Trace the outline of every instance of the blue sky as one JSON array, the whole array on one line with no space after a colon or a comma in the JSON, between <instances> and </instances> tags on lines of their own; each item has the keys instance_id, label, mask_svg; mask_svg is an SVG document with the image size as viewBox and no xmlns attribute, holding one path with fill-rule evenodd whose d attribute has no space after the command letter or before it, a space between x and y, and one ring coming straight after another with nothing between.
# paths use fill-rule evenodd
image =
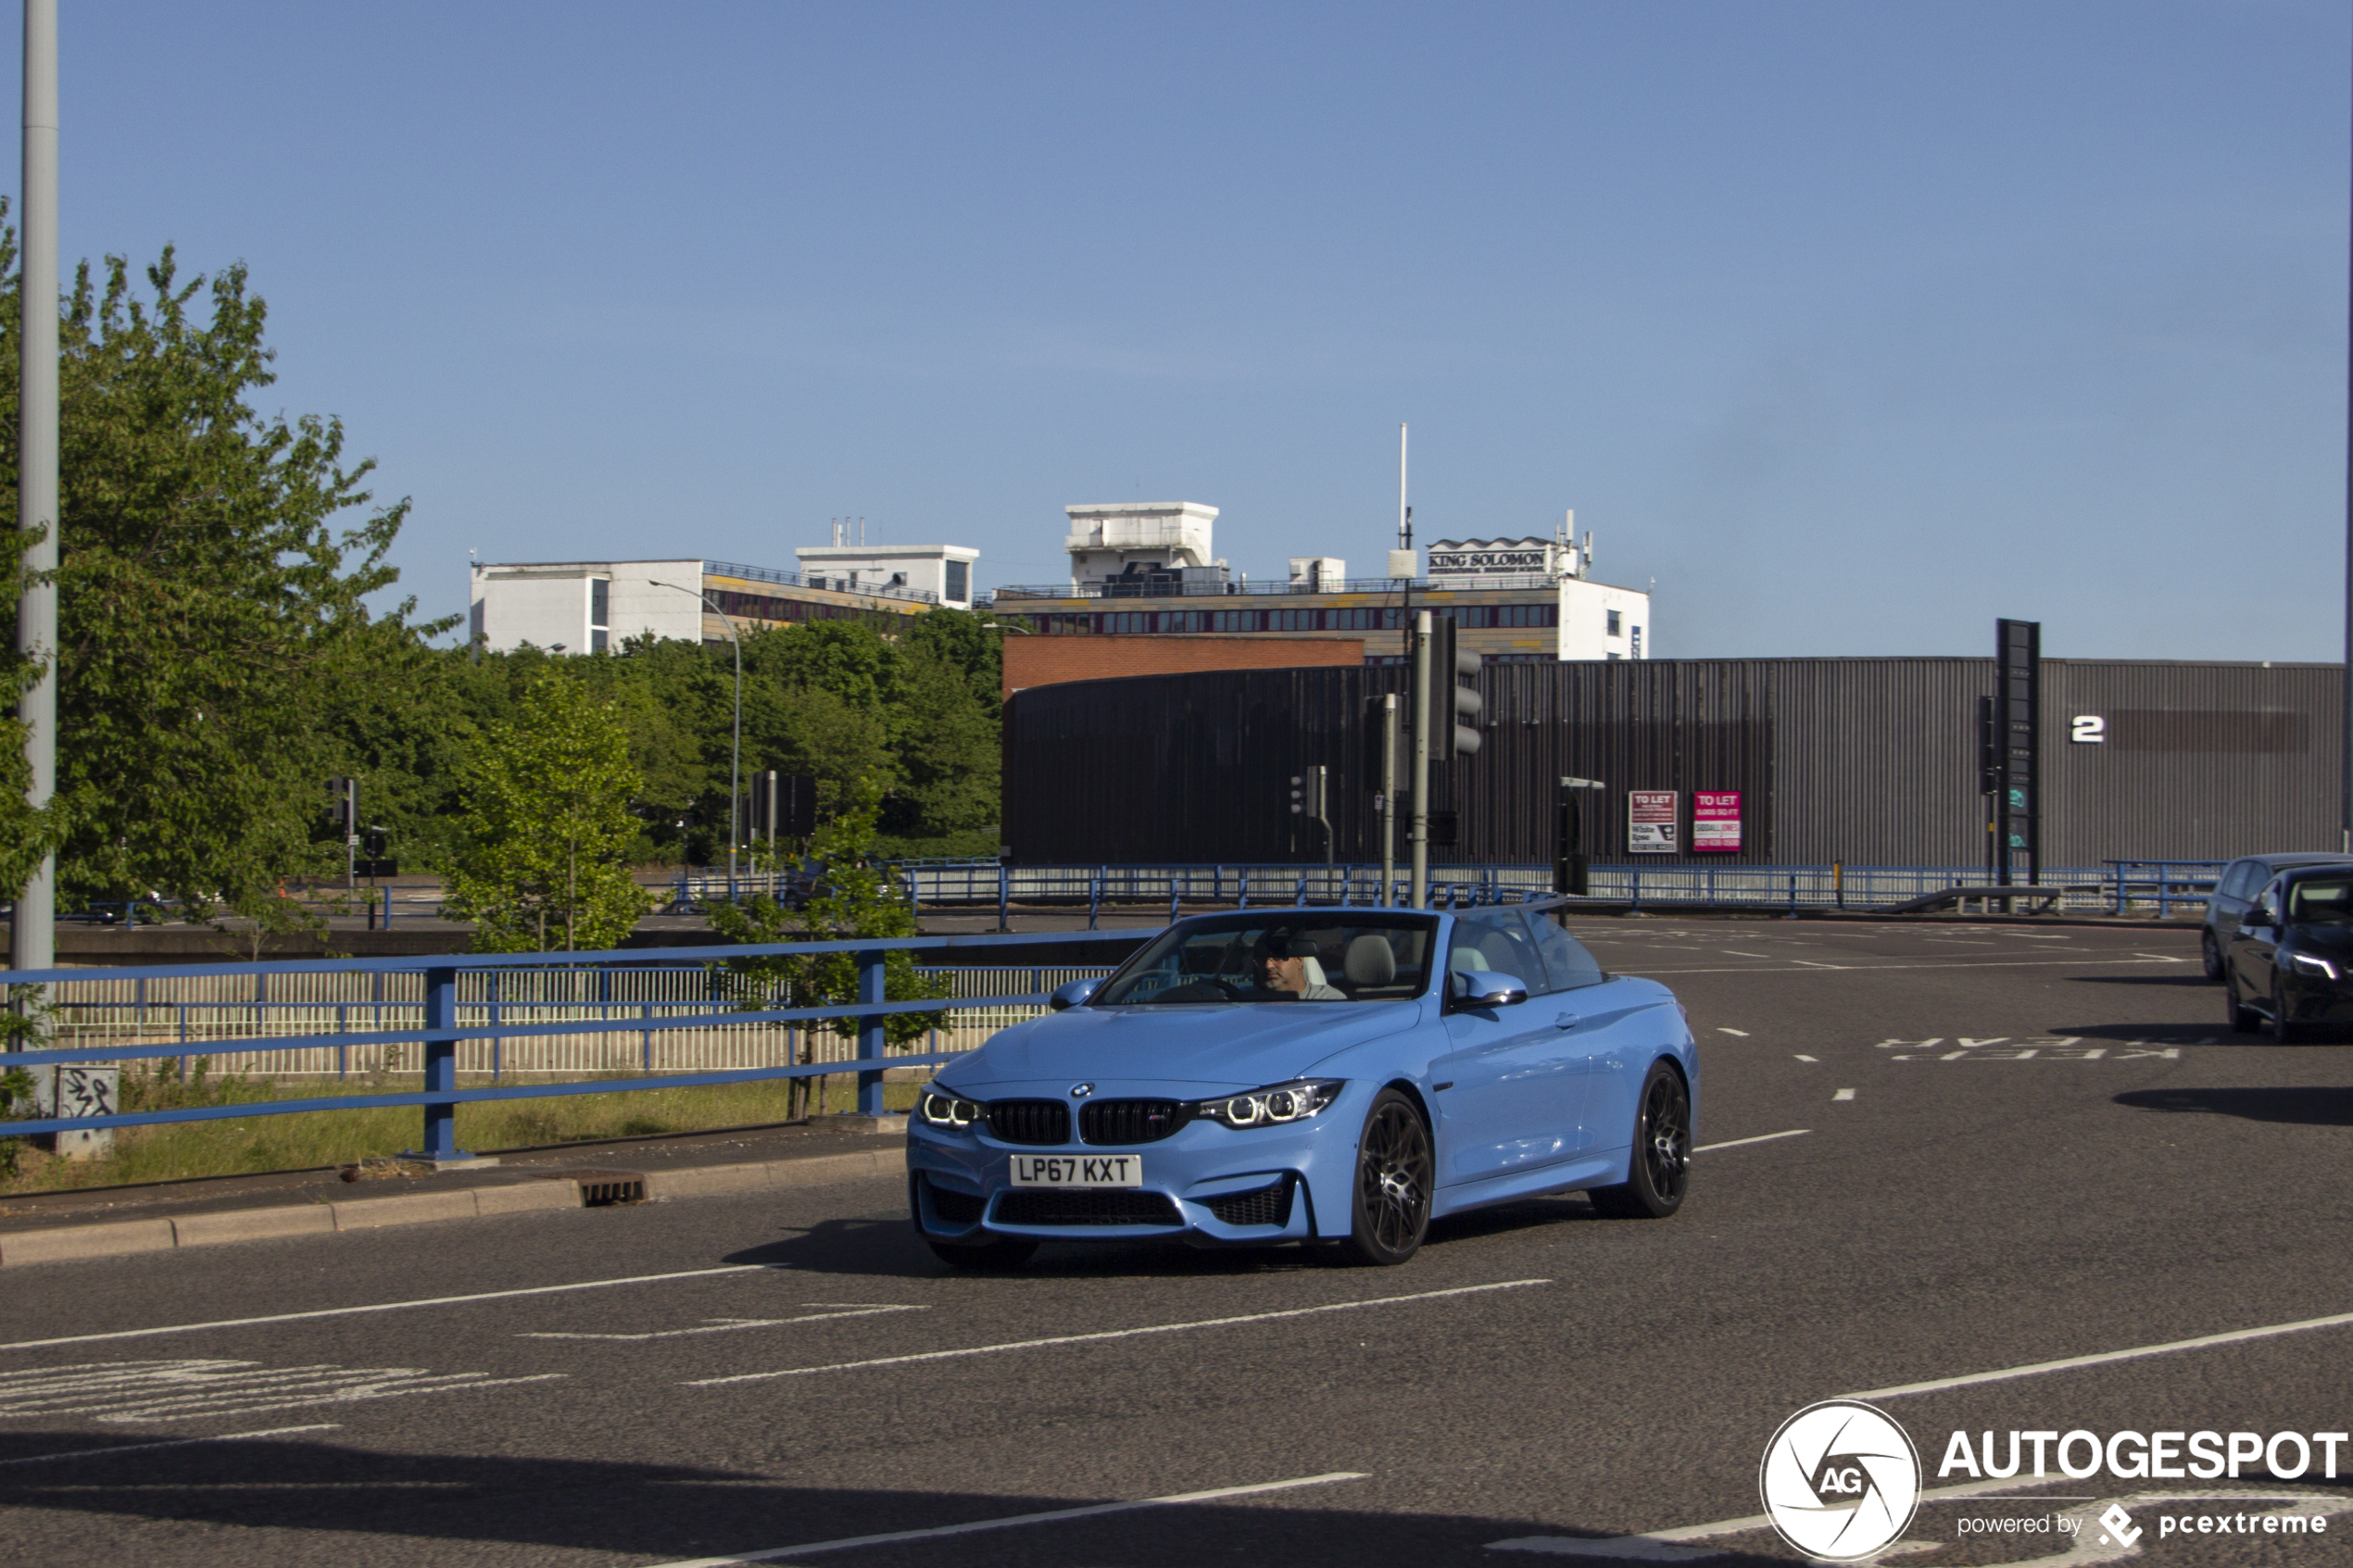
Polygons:
<instances>
[{"instance_id":1,"label":"blue sky","mask_svg":"<svg viewBox=\"0 0 2353 1568\"><path fill-rule=\"evenodd\" d=\"M462 608L465 561L688 554L786 566L838 515L864 515L872 539L975 545L984 584L1059 577L1063 504L1142 497L1218 505L1218 550L1254 577L1316 552L1370 570L1393 540L1396 422L1411 420L1419 536L1546 533L1566 507L1599 536L1599 576L1656 589L1655 650L1663 657L1987 653L1996 615L2040 619L2053 656L2337 659L2343 642L2350 19L2341 4L1588 4L1426 6L170 5L62 0L65 257L177 246L193 270L244 259L271 307L284 409L338 414L390 495L416 503L396 558L426 613Z\"/></svg>"}]
</instances>

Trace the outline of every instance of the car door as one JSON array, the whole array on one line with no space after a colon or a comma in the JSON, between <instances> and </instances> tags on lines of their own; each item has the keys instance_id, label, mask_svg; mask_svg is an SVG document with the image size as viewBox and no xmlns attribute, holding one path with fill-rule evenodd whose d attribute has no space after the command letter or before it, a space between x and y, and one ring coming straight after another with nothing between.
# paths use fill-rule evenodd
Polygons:
<instances>
[{"instance_id":1,"label":"car door","mask_svg":"<svg viewBox=\"0 0 2353 1568\"><path fill-rule=\"evenodd\" d=\"M1612 1141L1598 1136L1596 1096L1608 1097L1602 1078L1612 1071L1623 1033L1609 1007L1608 979L1596 960L1547 912L1522 911L1544 970L1545 992L1529 1002L1551 1018L1555 1033L1553 1044L1566 1072L1574 1078L1579 1107L1579 1133L1571 1157L1579 1157Z\"/></svg>"},{"instance_id":2,"label":"car door","mask_svg":"<svg viewBox=\"0 0 2353 1568\"><path fill-rule=\"evenodd\" d=\"M2278 922L2284 889L2280 879L2275 879L2256 895L2240 918L2236 935L2227 951L2226 961L2236 980L2241 998L2269 1008L2272 994L2276 952L2281 933Z\"/></svg>"},{"instance_id":3,"label":"car door","mask_svg":"<svg viewBox=\"0 0 2353 1568\"><path fill-rule=\"evenodd\" d=\"M2263 869L2261 862L2252 859L2242 859L2228 866L2218 883L2212 902L2210 923L2218 950L2226 949L2235 935L2250 897L2261 884Z\"/></svg>"},{"instance_id":4,"label":"car door","mask_svg":"<svg viewBox=\"0 0 2353 1568\"><path fill-rule=\"evenodd\" d=\"M1544 985L1544 971L1519 910L1499 909L1456 917L1450 934L1446 985L1451 991L1453 972L1512 974L1531 991L1529 1002L1488 1009L1450 1006L1442 1021L1447 1045L1430 1068L1439 1128L1441 1187L1487 1179L1570 1158L1578 1148L1582 1085L1567 1061L1553 1008L1534 993Z\"/></svg>"}]
</instances>

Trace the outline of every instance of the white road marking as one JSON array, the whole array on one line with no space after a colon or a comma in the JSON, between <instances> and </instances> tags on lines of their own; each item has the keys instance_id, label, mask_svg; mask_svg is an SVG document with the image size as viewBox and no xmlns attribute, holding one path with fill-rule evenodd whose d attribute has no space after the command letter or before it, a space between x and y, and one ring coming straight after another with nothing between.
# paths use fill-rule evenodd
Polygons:
<instances>
[{"instance_id":1,"label":"white road marking","mask_svg":"<svg viewBox=\"0 0 2353 1568\"><path fill-rule=\"evenodd\" d=\"M1719 950L1730 956L1741 956L1760 959L1768 959L1774 956L1770 955L1744 952L1739 950L1724 949Z\"/></svg>"},{"instance_id":2,"label":"white road marking","mask_svg":"<svg viewBox=\"0 0 2353 1568\"><path fill-rule=\"evenodd\" d=\"M1758 1515L1615 1537L1528 1537L1489 1543L1487 1549L1624 1562L1679 1562L1731 1555L1730 1549L1684 1544L1771 1530L1770 1519ZM2284 1501L2292 1511L2307 1508L2334 1515L2353 1509L2353 1500L2334 1495L2252 1489L2233 1492L2143 1492L2116 1499L2043 1496L2042 1501L2076 1501L2086 1506L2066 1511L2070 1516L2088 1517L2103 1503L2111 1500L2137 1507L2161 1505L2170 1501ZM1920 1503L2033 1495L2068 1478L2055 1475L2043 1482L2013 1479L1985 1480L1921 1491ZM2078 1545L2062 1553L2008 1564L2008 1568L2057 1568L2057 1564L2103 1562L2141 1555L2137 1545L2111 1552L2088 1549L2078 1530ZM1874 1562L1946 1545L1943 1542L1898 1542L1873 1557Z\"/></svg>"},{"instance_id":3,"label":"white road marking","mask_svg":"<svg viewBox=\"0 0 2353 1568\"><path fill-rule=\"evenodd\" d=\"M1801 967L1808 967L1821 969L1843 969L1855 966L1799 960L1793 960L1792 962Z\"/></svg>"},{"instance_id":4,"label":"white road marking","mask_svg":"<svg viewBox=\"0 0 2353 1568\"><path fill-rule=\"evenodd\" d=\"M1368 1478L1365 1473L1329 1473L1294 1479L1037 1512L971 1523L759 1549L733 1555L686 1560L661 1564L655 1568L724 1568L728 1565L769 1561L856 1548L956 1536L1031 1524L1093 1517L1155 1507L1181 1505Z\"/></svg>"},{"instance_id":5,"label":"white road marking","mask_svg":"<svg viewBox=\"0 0 2353 1568\"><path fill-rule=\"evenodd\" d=\"M1782 1132L1727 1141L1695 1148L1693 1153L1705 1152L1809 1134L1812 1129L1794 1129Z\"/></svg>"},{"instance_id":6,"label":"white road marking","mask_svg":"<svg viewBox=\"0 0 2353 1568\"><path fill-rule=\"evenodd\" d=\"M1813 1056L1801 1053L1793 1053L1795 1060L1811 1063L1818 1062L1818 1059Z\"/></svg>"},{"instance_id":7,"label":"white road marking","mask_svg":"<svg viewBox=\"0 0 2353 1568\"><path fill-rule=\"evenodd\" d=\"M534 1332L517 1334L517 1337L546 1339L635 1342L717 1334L812 1322L931 1309L925 1306L888 1304L772 1319L710 1318L703 1326L635 1334L601 1333Z\"/></svg>"},{"instance_id":8,"label":"white road marking","mask_svg":"<svg viewBox=\"0 0 2353 1568\"><path fill-rule=\"evenodd\" d=\"M1731 1028L1719 1026L1718 1032L1739 1037L1748 1037L1748 1032Z\"/></svg>"},{"instance_id":9,"label":"white road marking","mask_svg":"<svg viewBox=\"0 0 2353 1568\"><path fill-rule=\"evenodd\" d=\"M761 1264L728 1266L459 1295L252 1317L64 1336L0 1344L0 1350L26 1349L397 1311L686 1279L731 1275L755 1272L776 1272L784 1266Z\"/></svg>"},{"instance_id":10,"label":"white road marking","mask_svg":"<svg viewBox=\"0 0 2353 1568\"><path fill-rule=\"evenodd\" d=\"M1987 1383L2013 1380L2104 1364L2245 1342L2291 1334L2353 1324L2353 1313L2344 1313L2108 1352L2103 1352L1982 1373L1880 1388L1840 1398L1862 1400L1905 1397Z\"/></svg>"},{"instance_id":11,"label":"white road marking","mask_svg":"<svg viewBox=\"0 0 2353 1568\"><path fill-rule=\"evenodd\" d=\"M807 1367L791 1368L689 1381L683 1386L712 1386L792 1376L923 1362L1066 1345L1089 1343L1308 1316L1547 1285L1551 1279L1532 1278L1383 1298L1165 1324L1055 1336L984 1346L914 1353Z\"/></svg>"},{"instance_id":12,"label":"white road marking","mask_svg":"<svg viewBox=\"0 0 2353 1568\"><path fill-rule=\"evenodd\" d=\"M220 1435L195 1438L121 1445L96 1449L66 1451L0 1460L0 1465L13 1466L93 1458L238 1441L252 1440L340 1429L340 1424L315 1424L303 1425Z\"/></svg>"},{"instance_id":13,"label":"white road marking","mask_svg":"<svg viewBox=\"0 0 2353 1568\"><path fill-rule=\"evenodd\" d=\"M1834 1093L1833 1101L1853 1101L1856 1098L1856 1090L1851 1087L1838 1088Z\"/></svg>"},{"instance_id":14,"label":"white road marking","mask_svg":"<svg viewBox=\"0 0 2353 1568\"><path fill-rule=\"evenodd\" d=\"M341 1368L332 1364L271 1369L253 1361L196 1359L142 1362L86 1363L0 1374L0 1419L85 1415L107 1423L155 1423L486 1388L561 1379L563 1373L495 1379L483 1373L435 1374L411 1368Z\"/></svg>"}]
</instances>

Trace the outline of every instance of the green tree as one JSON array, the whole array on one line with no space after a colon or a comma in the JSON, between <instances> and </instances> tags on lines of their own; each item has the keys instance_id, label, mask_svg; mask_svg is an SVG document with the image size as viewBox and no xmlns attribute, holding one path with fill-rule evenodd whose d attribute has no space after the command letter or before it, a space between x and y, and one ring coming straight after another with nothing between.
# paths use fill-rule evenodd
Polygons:
<instances>
[{"instance_id":1,"label":"green tree","mask_svg":"<svg viewBox=\"0 0 2353 1568\"><path fill-rule=\"evenodd\" d=\"M812 843L812 858L824 865L823 889L798 910L766 896L712 908L708 918L714 933L731 941L760 945L917 935L916 917L894 893L886 873L871 862L882 795L879 780L870 776L856 782L849 809L820 829ZM749 1010L762 1010L783 996L795 1007L847 1006L858 1000L858 965L853 954L834 954L731 959L717 973L722 985ZM909 951L894 948L886 958L886 1000L909 1002L950 996L949 982L918 974ZM885 1026L887 1044L898 1047L917 1040L944 1019L944 1011L888 1014ZM844 1037L855 1037L857 1023L845 1018L816 1026Z\"/></svg>"},{"instance_id":2,"label":"green tree","mask_svg":"<svg viewBox=\"0 0 2353 1568\"><path fill-rule=\"evenodd\" d=\"M629 738L607 705L598 704L579 682L550 673L534 682L525 693L515 722L488 725L463 771L468 840L447 879L448 905L454 917L476 922L474 951L552 951L551 930L560 932L564 950L610 948L623 940L653 900L632 878L625 856L639 829L629 806L643 779L630 755Z\"/></svg>"},{"instance_id":3,"label":"green tree","mask_svg":"<svg viewBox=\"0 0 2353 1568\"><path fill-rule=\"evenodd\" d=\"M83 263L62 313L58 784L55 810L63 901L164 894L181 898L188 919L205 919L217 905L248 905L289 873L331 868L341 859L311 842L333 755L329 713L339 686L384 677L384 659L408 658L440 626L409 625L410 606L372 617L362 600L397 580L386 559L408 503L376 508L363 483L371 462L345 467L339 421L258 414L251 397L275 379L262 337L267 310L239 266L182 282L168 247L137 288L125 258L107 257L102 285ZM0 363L17 358L22 304L14 231L0 224ZM0 526L16 526L17 386L13 376L0 385ZM0 809L0 872L19 886L27 821ZM0 800L21 797L14 741L0 734ZM0 583L0 645L13 646L14 583ZM335 520L357 509L360 521L340 529Z\"/></svg>"}]
</instances>

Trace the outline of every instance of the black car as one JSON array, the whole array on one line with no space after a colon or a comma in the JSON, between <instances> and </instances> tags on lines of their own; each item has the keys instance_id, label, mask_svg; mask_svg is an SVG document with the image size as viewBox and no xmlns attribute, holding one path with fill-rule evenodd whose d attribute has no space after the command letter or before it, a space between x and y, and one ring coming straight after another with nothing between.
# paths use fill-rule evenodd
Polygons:
<instances>
[{"instance_id":1,"label":"black car","mask_svg":"<svg viewBox=\"0 0 2353 1568\"><path fill-rule=\"evenodd\" d=\"M2247 907L2223 955L2227 1013L2233 1029L2244 1034L2264 1028L2281 1044L2300 1041L2318 1026L2353 1022L2353 865L2341 864L2286 870L2271 879Z\"/></svg>"},{"instance_id":2,"label":"black car","mask_svg":"<svg viewBox=\"0 0 2353 1568\"><path fill-rule=\"evenodd\" d=\"M2221 954L2236 935L2241 920L2250 903L2278 872L2296 867L2327 864L2353 867L2353 860L2345 856L2316 852L2286 852L2246 856L2231 862L2221 875L2208 904L2201 941L2202 958L2207 978L2220 983L2225 975Z\"/></svg>"}]
</instances>

